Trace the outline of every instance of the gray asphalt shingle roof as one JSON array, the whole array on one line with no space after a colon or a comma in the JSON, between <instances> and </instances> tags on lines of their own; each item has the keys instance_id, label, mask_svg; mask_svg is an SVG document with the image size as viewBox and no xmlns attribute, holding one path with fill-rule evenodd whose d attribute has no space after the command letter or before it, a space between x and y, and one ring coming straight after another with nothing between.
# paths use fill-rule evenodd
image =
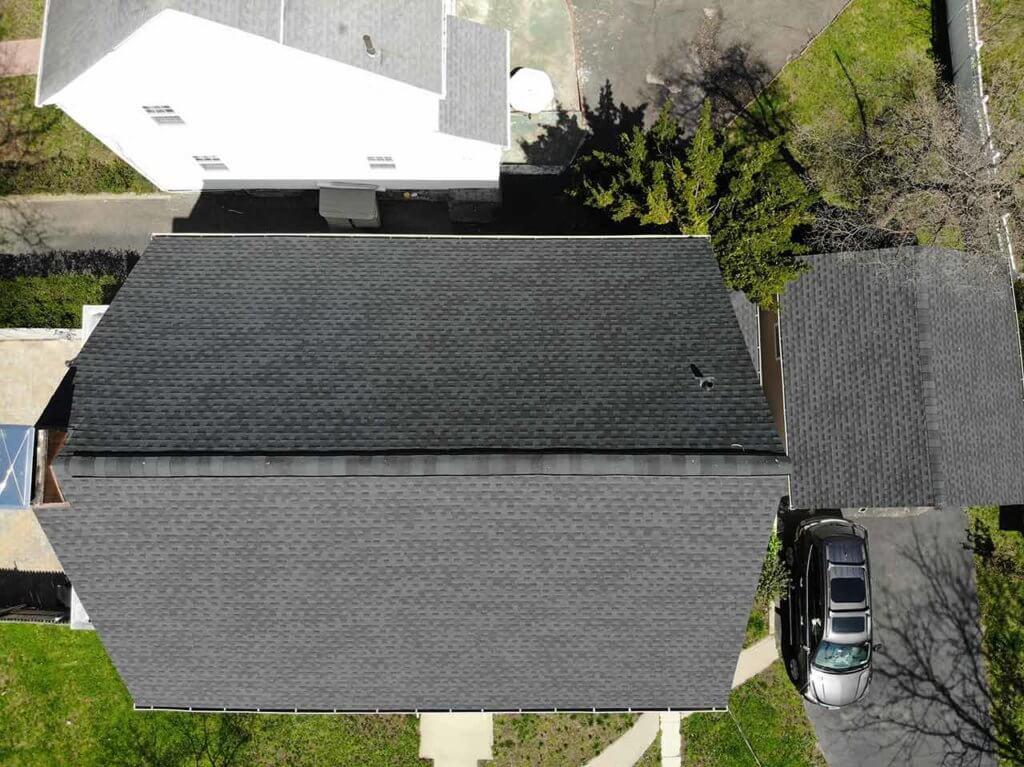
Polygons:
<instances>
[{"instance_id":1,"label":"gray asphalt shingle roof","mask_svg":"<svg viewBox=\"0 0 1024 767\"><path fill-rule=\"evenodd\" d=\"M757 305L753 303L740 291L732 291L729 296L742 332L743 338L755 369L760 375L760 330L759 309Z\"/></svg>"},{"instance_id":2,"label":"gray asphalt shingle roof","mask_svg":"<svg viewBox=\"0 0 1024 767\"><path fill-rule=\"evenodd\" d=\"M138 706L256 709L344 710L698 708L725 707L770 525L786 483L783 476L739 477L568 476L161 478L70 477L61 472L62 486L73 506L38 509L38 517L133 698Z\"/></svg>"},{"instance_id":3,"label":"gray asphalt shingle roof","mask_svg":"<svg viewBox=\"0 0 1024 767\"><path fill-rule=\"evenodd\" d=\"M503 145L508 141L507 70L507 33L453 17L445 17L443 0L348 0L342 3L319 0L234 0L225 3L208 0L144 0L127 4L118 0L50 0L40 67L39 96L44 103L163 10L175 10L247 32L446 96L439 111L441 132ZM367 56L363 36L368 34L378 55ZM445 83L445 57L449 73Z\"/></svg>"},{"instance_id":4,"label":"gray asphalt shingle roof","mask_svg":"<svg viewBox=\"0 0 1024 767\"><path fill-rule=\"evenodd\" d=\"M806 507L832 507L1006 504L1024 501L1024 393L1014 307L1008 279L988 281L962 268L955 252L920 248L900 254L890 251L813 257L813 271L788 289L781 302L787 424L792 470L793 503ZM943 259L945 269L935 269L935 259Z\"/></svg>"},{"instance_id":5,"label":"gray asphalt shingle roof","mask_svg":"<svg viewBox=\"0 0 1024 767\"><path fill-rule=\"evenodd\" d=\"M38 517L137 705L142 707L331 710L702 709L725 706L771 523L786 487L785 459L706 237L579 238L324 236L156 236L76 361L69 444L55 466L68 505L37 508ZM701 393L691 363L718 382Z\"/></svg>"},{"instance_id":6,"label":"gray asphalt shingle roof","mask_svg":"<svg viewBox=\"0 0 1024 767\"><path fill-rule=\"evenodd\" d=\"M347 0L344 4L322 0L242 0L142 0L128 3L117 0L49 0L40 75L40 96L43 100L55 94L163 10L175 10L229 26L395 79L440 93L443 88L442 62L444 15L442 0ZM369 34L378 48L388 54L375 57L366 56L362 35Z\"/></svg>"},{"instance_id":7,"label":"gray asphalt shingle roof","mask_svg":"<svg viewBox=\"0 0 1024 767\"><path fill-rule=\"evenodd\" d=\"M707 238L489 238L350 236L157 236L78 358L69 451L152 453L183 451L223 453L496 450L783 452ZM711 392L700 389L691 367L717 380Z\"/></svg>"},{"instance_id":8,"label":"gray asphalt shingle roof","mask_svg":"<svg viewBox=\"0 0 1024 767\"><path fill-rule=\"evenodd\" d=\"M509 40L507 31L488 27L471 21L450 17L448 22L447 59L446 65L447 85L445 97L440 106L440 130L444 133L505 146L509 144L508 87L509 74L508 65Z\"/></svg>"}]
</instances>

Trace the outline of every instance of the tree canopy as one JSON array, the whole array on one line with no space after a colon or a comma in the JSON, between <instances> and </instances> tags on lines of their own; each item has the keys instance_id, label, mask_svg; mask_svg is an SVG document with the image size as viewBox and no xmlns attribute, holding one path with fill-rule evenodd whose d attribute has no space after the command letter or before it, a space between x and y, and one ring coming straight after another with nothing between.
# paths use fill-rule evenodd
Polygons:
<instances>
[{"instance_id":1,"label":"tree canopy","mask_svg":"<svg viewBox=\"0 0 1024 767\"><path fill-rule=\"evenodd\" d=\"M710 101L705 101L694 134L686 137L667 103L650 129L635 125L619 135L618 146L611 150L593 150L578 160L573 194L586 205L606 212L614 222L636 224L641 230L672 231L690 235L710 235L727 287L745 292L754 302L771 308L786 285L808 267L800 258L806 248L795 239L799 229L812 222L811 208L816 199L801 180L780 158L781 139L736 143L712 125Z\"/></svg>"}]
</instances>

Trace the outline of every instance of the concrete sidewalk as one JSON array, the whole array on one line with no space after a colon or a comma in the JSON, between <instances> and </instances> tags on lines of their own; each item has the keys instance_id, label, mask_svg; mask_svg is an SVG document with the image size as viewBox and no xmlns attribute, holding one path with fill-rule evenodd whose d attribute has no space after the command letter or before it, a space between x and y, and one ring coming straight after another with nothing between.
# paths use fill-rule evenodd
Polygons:
<instances>
[{"instance_id":1,"label":"concrete sidewalk","mask_svg":"<svg viewBox=\"0 0 1024 767\"><path fill-rule=\"evenodd\" d=\"M661 732L662 767L678 767L681 763L682 740L680 729L681 719L688 714L677 712L649 712L641 715L639 720L627 731L596 757L587 763L584 767L632 767L644 754ZM778 659L774 636L768 636L740 652L732 686L736 688L766 669Z\"/></svg>"},{"instance_id":2,"label":"concrete sidewalk","mask_svg":"<svg viewBox=\"0 0 1024 767\"><path fill-rule=\"evenodd\" d=\"M661 727L660 714L653 712L648 712L641 715L637 722L626 732L593 759L586 763L585 767L632 767L644 754L658 735Z\"/></svg>"},{"instance_id":3,"label":"concrete sidewalk","mask_svg":"<svg viewBox=\"0 0 1024 767\"><path fill-rule=\"evenodd\" d=\"M420 716L420 742L419 757L433 761L435 767L477 767L479 761L493 759L493 715L489 713L427 713Z\"/></svg>"},{"instance_id":4,"label":"concrete sidewalk","mask_svg":"<svg viewBox=\"0 0 1024 767\"><path fill-rule=\"evenodd\" d=\"M732 683L734 689L768 668L778 657L775 639L772 635L760 640L751 646L741 651Z\"/></svg>"},{"instance_id":5,"label":"concrete sidewalk","mask_svg":"<svg viewBox=\"0 0 1024 767\"><path fill-rule=\"evenodd\" d=\"M0 77L36 75L38 71L41 45L41 39L30 39L26 40L0 41Z\"/></svg>"}]
</instances>

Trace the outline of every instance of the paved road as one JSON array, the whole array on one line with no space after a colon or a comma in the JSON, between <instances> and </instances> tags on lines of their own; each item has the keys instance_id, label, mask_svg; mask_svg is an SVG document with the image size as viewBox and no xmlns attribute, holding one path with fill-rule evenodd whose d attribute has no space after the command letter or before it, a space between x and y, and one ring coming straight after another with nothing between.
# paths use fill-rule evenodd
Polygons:
<instances>
[{"instance_id":1,"label":"paved road","mask_svg":"<svg viewBox=\"0 0 1024 767\"><path fill-rule=\"evenodd\" d=\"M152 233L182 232L279 233L323 232L327 230L326 222L318 214L315 192L281 196L259 196L231 192L199 194L25 196L0 199L0 252L25 252L54 249L126 249L140 251L146 246Z\"/></svg>"},{"instance_id":2,"label":"paved road","mask_svg":"<svg viewBox=\"0 0 1024 767\"><path fill-rule=\"evenodd\" d=\"M847 4L850 0L569 0L574 12L579 74L584 98L591 105L596 105L600 89L606 80L610 82L616 99L634 107L664 96L658 83L670 84L693 55L692 44L707 17L720 18L719 42L722 48L740 44L772 74L803 49Z\"/></svg>"},{"instance_id":3,"label":"paved road","mask_svg":"<svg viewBox=\"0 0 1024 767\"><path fill-rule=\"evenodd\" d=\"M830 767L937 767L942 764L975 767L994 765L994 761L971 750L968 744L985 740L982 728L988 728L983 676L978 646L979 639L977 598L970 552L963 548L966 519L962 511L930 511L919 515L857 518L869 531L876 641L884 645L875 655L875 676L865 701L834 712L806 705Z\"/></svg>"}]
</instances>

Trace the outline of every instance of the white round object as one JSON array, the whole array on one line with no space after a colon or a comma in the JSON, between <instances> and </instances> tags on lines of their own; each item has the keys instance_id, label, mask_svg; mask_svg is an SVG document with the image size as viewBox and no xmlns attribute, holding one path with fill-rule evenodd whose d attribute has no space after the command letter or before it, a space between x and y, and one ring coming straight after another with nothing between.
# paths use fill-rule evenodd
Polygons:
<instances>
[{"instance_id":1,"label":"white round object","mask_svg":"<svg viewBox=\"0 0 1024 767\"><path fill-rule=\"evenodd\" d=\"M530 68L520 68L511 76L509 84L509 104L515 110L530 114L544 111L550 107L554 98L554 89L550 78L544 71Z\"/></svg>"}]
</instances>

